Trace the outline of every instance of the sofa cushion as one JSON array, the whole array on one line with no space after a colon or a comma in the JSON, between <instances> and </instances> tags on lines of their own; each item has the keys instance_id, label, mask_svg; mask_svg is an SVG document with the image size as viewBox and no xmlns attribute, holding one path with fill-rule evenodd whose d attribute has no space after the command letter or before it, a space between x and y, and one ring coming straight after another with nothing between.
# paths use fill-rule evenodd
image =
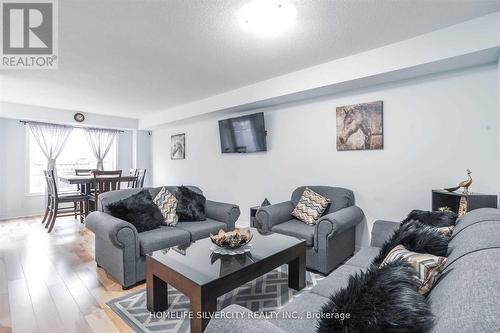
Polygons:
<instances>
[{"instance_id":1,"label":"sofa cushion","mask_svg":"<svg viewBox=\"0 0 500 333\"><path fill-rule=\"evenodd\" d=\"M173 194L177 191L179 187L177 186L162 186L158 187L151 188L147 189L149 190L153 198L164 188ZM183 186L199 194L203 194L202 190L199 188L195 186L189 185L185 186Z\"/></svg>"},{"instance_id":2,"label":"sofa cushion","mask_svg":"<svg viewBox=\"0 0 500 333\"><path fill-rule=\"evenodd\" d=\"M317 333L346 332L406 332L410 333L429 332L433 324L433 316L425 297L417 292L416 288L418 284L414 277L414 273L411 267L404 261L397 261L380 268L373 266L365 272L351 277L346 287L334 293L322 309L324 316L319 321ZM339 314L345 314L344 318L339 318Z\"/></svg>"},{"instance_id":3,"label":"sofa cushion","mask_svg":"<svg viewBox=\"0 0 500 333\"><path fill-rule=\"evenodd\" d=\"M164 218L164 224L168 226L175 226L178 221L178 217L176 213L177 201L176 197L169 191L165 188L164 186L156 196L155 196L153 200L160 210Z\"/></svg>"},{"instance_id":4,"label":"sofa cushion","mask_svg":"<svg viewBox=\"0 0 500 333\"><path fill-rule=\"evenodd\" d=\"M191 241L193 241L209 237L209 233L217 234L220 229L227 231L227 224L211 219L207 219L204 221L182 222L177 223L175 228L179 228L188 232L191 234Z\"/></svg>"},{"instance_id":5,"label":"sofa cushion","mask_svg":"<svg viewBox=\"0 0 500 333\"><path fill-rule=\"evenodd\" d=\"M140 250L141 256L151 252L170 247L175 246L186 244L190 242L191 238L189 232L185 231L176 227L160 227L160 228L148 231L143 232L138 234L140 246Z\"/></svg>"},{"instance_id":6,"label":"sofa cushion","mask_svg":"<svg viewBox=\"0 0 500 333\"><path fill-rule=\"evenodd\" d=\"M407 250L403 245L396 245L387 255L380 266L381 268L391 263L402 261L409 263L414 270L420 284L419 288L419 292L424 295L429 292L443 269L446 262L447 258L442 256L437 256L426 253L419 253Z\"/></svg>"},{"instance_id":7,"label":"sofa cushion","mask_svg":"<svg viewBox=\"0 0 500 333\"><path fill-rule=\"evenodd\" d=\"M325 297L329 297L333 293L347 286L349 277L354 274L359 273L364 270L359 267L345 264L335 270L331 273L324 279L319 282L316 286L311 289L311 293L313 293Z\"/></svg>"},{"instance_id":8,"label":"sofa cushion","mask_svg":"<svg viewBox=\"0 0 500 333\"><path fill-rule=\"evenodd\" d=\"M317 319L315 318L306 319L307 313L318 313L320 310L322 305L328 301L328 299L317 294L307 293L307 292L292 300L279 311L291 314L295 314L302 317L300 320L287 318L276 318L269 321L286 332L298 332L303 333L316 331Z\"/></svg>"},{"instance_id":9,"label":"sofa cushion","mask_svg":"<svg viewBox=\"0 0 500 333\"><path fill-rule=\"evenodd\" d=\"M386 241L386 240L390 238L396 230L400 228L400 223L391 221L382 220L378 220L374 222L371 233L371 246L381 248Z\"/></svg>"},{"instance_id":10,"label":"sofa cushion","mask_svg":"<svg viewBox=\"0 0 500 333\"><path fill-rule=\"evenodd\" d=\"M464 256L470 253L490 248L500 248L500 221L483 221L485 222L473 224L457 233L454 233L453 237L449 244L449 250L447 266L451 265L455 261Z\"/></svg>"},{"instance_id":11,"label":"sofa cushion","mask_svg":"<svg viewBox=\"0 0 500 333\"><path fill-rule=\"evenodd\" d=\"M306 187L299 201L292 212L292 216L309 225L314 225L317 221L322 215L325 210L330 203L330 199L319 194Z\"/></svg>"},{"instance_id":12,"label":"sofa cushion","mask_svg":"<svg viewBox=\"0 0 500 333\"><path fill-rule=\"evenodd\" d=\"M180 221L184 222L189 221L202 221L206 220L205 208L206 202L206 198L201 194L189 188L184 186L180 186L174 194L177 199L177 204L176 211Z\"/></svg>"},{"instance_id":13,"label":"sofa cushion","mask_svg":"<svg viewBox=\"0 0 500 333\"><path fill-rule=\"evenodd\" d=\"M448 226L446 227L440 227L436 228L440 234L444 235L442 236L448 236L449 238L452 234L455 227L456 226Z\"/></svg>"},{"instance_id":14,"label":"sofa cushion","mask_svg":"<svg viewBox=\"0 0 500 333\"><path fill-rule=\"evenodd\" d=\"M338 211L338 210L352 206L355 202L354 195L352 191L344 188L327 186L306 186L317 193L330 199L332 203L329 205L324 213L325 215L331 213ZM292 194L291 201L296 205L300 199L301 196L306 187L302 186L294 190Z\"/></svg>"},{"instance_id":15,"label":"sofa cushion","mask_svg":"<svg viewBox=\"0 0 500 333\"><path fill-rule=\"evenodd\" d=\"M459 218L457 222L456 227L453 232L454 235L460 233L462 229L468 228L474 224L478 224L489 221L500 221L500 210L492 208L482 208L480 209L472 210L460 218Z\"/></svg>"},{"instance_id":16,"label":"sofa cushion","mask_svg":"<svg viewBox=\"0 0 500 333\"><path fill-rule=\"evenodd\" d=\"M408 250L413 252L430 254L436 256L446 256L450 239L450 237L442 235L437 228L426 225L418 221L411 221L402 225L383 245L378 256L375 258L373 263L377 266L381 264L389 253L391 251L398 245L402 245Z\"/></svg>"},{"instance_id":17,"label":"sofa cushion","mask_svg":"<svg viewBox=\"0 0 500 333\"><path fill-rule=\"evenodd\" d=\"M434 333L449 332L500 332L500 252L500 248L492 248L470 253L462 257L444 269L439 280L427 297L431 305L431 309L435 316L435 322ZM477 235L477 240L481 239Z\"/></svg>"},{"instance_id":18,"label":"sofa cushion","mask_svg":"<svg viewBox=\"0 0 500 333\"><path fill-rule=\"evenodd\" d=\"M418 221L426 225L436 227L455 226L458 216L455 212L437 211L430 211L416 210L412 210L409 214L406 219L402 221L402 225L403 224L413 221Z\"/></svg>"},{"instance_id":19,"label":"sofa cushion","mask_svg":"<svg viewBox=\"0 0 500 333\"><path fill-rule=\"evenodd\" d=\"M374 258L379 254L380 248L371 246L367 247L365 247L360 249L357 253L355 253L353 257L348 260L347 260L346 264L353 266L356 266L361 268L365 268L369 267Z\"/></svg>"},{"instance_id":20,"label":"sofa cushion","mask_svg":"<svg viewBox=\"0 0 500 333\"><path fill-rule=\"evenodd\" d=\"M291 219L291 220L278 224L272 227L271 231L274 232L290 236L295 237L299 239L305 240L307 246L314 246L314 237L315 225L308 225L296 219Z\"/></svg>"},{"instance_id":21,"label":"sofa cushion","mask_svg":"<svg viewBox=\"0 0 500 333\"><path fill-rule=\"evenodd\" d=\"M154 202L149 191L147 190L143 190L126 198L109 204L107 208L112 216L130 222L136 228L139 233L157 228L163 223L163 216L157 205Z\"/></svg>"}]
</instances>

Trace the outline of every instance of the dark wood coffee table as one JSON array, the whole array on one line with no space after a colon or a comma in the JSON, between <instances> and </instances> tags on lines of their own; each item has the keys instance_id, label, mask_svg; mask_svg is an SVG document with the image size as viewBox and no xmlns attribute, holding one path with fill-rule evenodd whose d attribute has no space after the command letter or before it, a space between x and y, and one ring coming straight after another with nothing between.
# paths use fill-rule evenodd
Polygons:
<instances>
[{"instance_id":1,"label":"dark wood coffee table","mask_svg":"<svg viewBox=\"0 0 500 333\"><path fill-rule=\"evenodd\" d=\"M191 333L202 333L209 321L209 315L217 310L217 297L226 293L284 264L288 264L288 286L296 290L301 290L305 285L305 263L306 249L305 242L296 238L278 234L272 234L264 235L252 228L253 238L251 242L252 248L250 252L236 255L223 255L212 253L210 249L212 243L209 238L199 240L188 245L156 251L146 256L147 307L150 312L162 312L168 308L168 285L170 285L190 298L191 312Z\"/></svg>"}]
</instances>

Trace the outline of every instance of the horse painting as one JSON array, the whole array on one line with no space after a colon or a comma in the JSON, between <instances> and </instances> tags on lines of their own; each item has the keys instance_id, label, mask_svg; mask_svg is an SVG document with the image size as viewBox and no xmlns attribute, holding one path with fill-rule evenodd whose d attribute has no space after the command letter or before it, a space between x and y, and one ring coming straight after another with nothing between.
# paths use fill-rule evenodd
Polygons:
<instances>
[{"instance_id":1,"label":"horse painting","mask_svg":"<svg viewBox=\"0 0 500 333\"><path fill-rule=\"evenodd\" d=\"M337 129L337 150L360 150L383 149L383 104L381 100L375 102L358 104L346 106L337 107L336 111Z\"/></svg>"},{"instance_id":2,"label":"horse painting","mask_svg":"<svg viewBox=\"0 0 500 333\"><path fill-rule=\"evenodd\" d=\"M178 134L176 135L172 135L171 138L171 158L172 160L185 159L185 134Z\"/></svg>"}]
</instances>

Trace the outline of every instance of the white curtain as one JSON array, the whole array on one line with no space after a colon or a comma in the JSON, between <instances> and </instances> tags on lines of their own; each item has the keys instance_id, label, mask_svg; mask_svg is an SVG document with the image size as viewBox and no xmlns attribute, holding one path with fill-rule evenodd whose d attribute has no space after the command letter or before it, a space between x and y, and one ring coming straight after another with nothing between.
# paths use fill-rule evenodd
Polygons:
<instances>
[{"instance_id":1,"label":"white curtain","mask_svg":"<svg viewBox=\"0 0 500 333\"><path fill-rule=\"evenodd\" d=\"M104 168L103 163L104 159L108 153L115 139L119 132L118 130L114 130L94 128L84 128L85 134L90 146L97 161L97 170L103 170Z\"/></svg>"},{"instance_id":2,"label":"white curtain","mask_svg":"<svg viewBox=\"0 0 500 333\"><path fill-rule=\"evenodd\" d=\"M56 160L63 150L68 138L72 131L73 127L61 125L33 122L29 122L28 124L32 134L47 159L47 170L54 170L56 174Z\"/></svg>"}]
</instances>

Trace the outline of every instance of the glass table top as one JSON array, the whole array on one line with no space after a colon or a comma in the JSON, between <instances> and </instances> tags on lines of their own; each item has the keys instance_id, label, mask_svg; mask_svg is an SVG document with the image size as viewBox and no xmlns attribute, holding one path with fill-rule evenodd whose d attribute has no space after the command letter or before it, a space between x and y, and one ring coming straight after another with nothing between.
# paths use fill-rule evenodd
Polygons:
<instances>
[{"instance_id":1,"label":"glass table top","mask_svg":"<svg viewBox=\"0 0 500 333\"><path fill-rule=\"evenodd\" d=\"M166 266L181 274L199 285L203 285L232 273L246 267L254 264L273 255L305 242L296 238L274 233L266 234L260 233L256 228L250 228L253 235L251 242L251 248L249 252L233 255L225 255L214 253L210 250L213 244L209 238L205 238L182 246L178 246L156 251L147 255ZM246 230L242 228L242 233Z\"/></svg>"}]
</instances>

